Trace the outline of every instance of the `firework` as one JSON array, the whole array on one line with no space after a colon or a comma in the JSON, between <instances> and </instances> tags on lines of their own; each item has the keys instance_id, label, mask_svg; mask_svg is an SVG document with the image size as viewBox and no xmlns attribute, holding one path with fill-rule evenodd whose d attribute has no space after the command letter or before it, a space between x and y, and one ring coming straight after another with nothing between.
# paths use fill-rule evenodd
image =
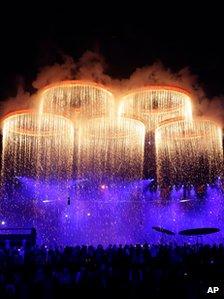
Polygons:
<instances>
[{"instance_id":1,"label":"firework","mask_svg":"<svg viewBox=\"0 0 224 299\"><path fill-rule=\"evenodd\" d=\"M109 116L114 110L114 98L111 92L106 89L100 85L92 82L78 81L62 81L62 82L50 85L43 89L40 94L40 112L48 112L62 115L67 116L71 118L75 118L80 117L80 118Z\"/></svg>"},{"instance_id":2,"label":"firework","mask_svg":"<svg viewBox=\"0 0 224 299\"><path fill-rule=\"evenodd\" d=\"M73 159L74 133L73 123L69 120L62 116L47 114L39 115L31 111L18 111L6 116L3 122L3 143L2 166L2 176L24 176L22 175L46 178L56 176L60 179L61 175L66 177L71 175Z\"/></svg>"},{"instance_id":3,"label":"firework","mask_svg":"<svg viewBox=\"0 0 224 299\"><path fill-rule=\"evenodd\" d=\"M192 116L191 100L188 92L180 88L169 86L148 86L146 87L140 88L130 92L121 98L118 110L118 114L122 116L128 117L142 121L146 127L144 158L144 176L155 178L156 176L156 170L155 137L154 133L156 128L162 121L180 116L190 120Z\"/></svg>"},{"instance_id":4,"label":"firework","mask_svg":"<svg viewBox=\"0 0 224 299\"><path fill-rule=\"evenodd\" d=\"M7 174L11 177L21 175L48 178L53 177L71 177L92 178L98 181L111 180L122 178L130 180L141 178L145 176L155 179L157 173L159 184L182 182L190 183L197 180L201 181L202 175L205 180L211 181L214 177L220 173L222 157L221 129L211 121L200 120L192 121L192 112L190 95L184 90L176 87L164 86L151 86L142 88L129 93L124 96L115 105L114 96L109 91L99 84L83 81L64 81L47 86L41 91L37 111L20 111L6 116L3 122L3 147L2 170L3 177Z\"/></svg>"},{"instance_id":5,"label":"firework","mask_svg":"<svg viewBox=\"0 0 224 299\"><path fill-rule=\"evenodd\" d=\"M85 177L89 175L95 177L98 181L105 179L109 180L118 178L131 179L141 178L142 176L144 145L145 129L144 124L139 121L131 119L119 117L112 117L110 118L94 118L84 123L80 127L79 137L78 158L79 164L78 169L79 175Z\"/></svg>"},{"instance_id":6,"label":"firework","mask_svg":"<svg viewBox=\"0 0 224 299\"><path fill-rule=\"evenodd\" d=\"M223 159L222 140L222 130L217 124L209 120L198 119L191 121L176 119L176 120L166 122L156 129L156 145L157 167L157 173L159 185L180 183L189 185L190 184L198 184L212 181L219 175L222 168Z\"/></svg>"},{"instance_id":7,"label":"firework","mask_svg":"<svg viewBox=\"0 0 224 299\"><path fill-rule=\"evenodd\" d=\"M154 131L161 121L181 116L182 117L191 118L192 114L191 101L189 93L184 90L180 88L168 86L150 86L141 88L131 92L122 97L119 108L119 114L124 116L133 118L138 119L144 122L148 131Z\"/></svg>"}]
</instances>

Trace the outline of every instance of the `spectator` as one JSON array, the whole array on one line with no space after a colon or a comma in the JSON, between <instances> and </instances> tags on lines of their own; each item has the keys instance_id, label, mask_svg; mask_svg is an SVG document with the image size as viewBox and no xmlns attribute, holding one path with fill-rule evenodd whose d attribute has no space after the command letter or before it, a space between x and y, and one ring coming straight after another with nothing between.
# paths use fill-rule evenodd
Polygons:
<instances>
[{"instance_id":1,"label":"spectator","mask_svg":"<svg viewBox=\"0 0 224 299\"><path fill-rule=\"evenodd\" d=\"M87 294L101 296L116 295L118 291L125 297L137 298L146 291L153 298L166 298L169 293L180 298L199 298L202 293L206 294L206 288L212 280L224 280L224 249L223 245L216 246L202 245L196 247L188 245L180 246L172 244L166 245L140 245L110 246L103 248L100 244L96 249L92 246L80 246L48 249L44 246L37 246L21 248L10 247L7 243L7 247L0 247L0 298L17 298L21 299L36 298L40 299L67 298L72 293L82 296Z\"/></svg>"}]
</instances>

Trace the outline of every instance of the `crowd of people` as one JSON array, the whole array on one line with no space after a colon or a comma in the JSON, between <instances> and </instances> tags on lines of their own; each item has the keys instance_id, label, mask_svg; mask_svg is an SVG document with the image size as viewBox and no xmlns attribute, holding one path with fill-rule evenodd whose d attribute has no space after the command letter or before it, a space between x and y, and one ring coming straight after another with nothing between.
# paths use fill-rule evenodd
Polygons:
<instances>
[{"instance_id":1,"label":"crowd of people","mask_svg":"<svg viewBox=\"0 0 224 299\"><path fill-rule=\"evenodd\" d=\"M147 298L169 298L171 293L173 298L199 298L207 293L208 287L224 282L224 246L194 245L179 246L174 244L164 245L153 245L145 244L143 245L109 246L105 249L100 245L96 247L90 246L59 247L49 248L45 246L13 247L4 245L0 249L0 298L19 298L23 299L30 298L34 299L70 298L79 298L89 295L99 298L105 298L109 296L122 296L126 298L139 298L147 293Z\"/></svg>"}]
</instances>

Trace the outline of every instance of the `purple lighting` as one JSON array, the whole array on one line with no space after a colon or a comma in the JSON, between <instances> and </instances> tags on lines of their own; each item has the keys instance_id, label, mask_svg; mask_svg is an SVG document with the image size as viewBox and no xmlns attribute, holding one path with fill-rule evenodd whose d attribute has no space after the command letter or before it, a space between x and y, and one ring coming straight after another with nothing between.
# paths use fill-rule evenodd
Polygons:
<instances>
[{"instance_id":1,"label":"purple lighting","mask_svg":"<svg viewBox=\"0 0 224 299\"><path fill-rule=\"evenodd\" d=\"M142 244L147 241L153 243L159 242L161 236L152 230L152 226L161 226L176 232L175 241L180 243L192 241L177 234L181 230L197 227L217 227L221 229L220 233L204 237L202 242L219 242L224 236L224 226L223 217L224 209L223 200L224 194L222 184L212 185L206 188L203 197L191 186L185 196L183 187L170 188L169 192L164 194L162 188L154 191L149 191L149 180L141 180L129 182L106 184L106 192L90 182L65 181L48 183L41 182L37 185L34 179L22 178L17 188L9 189L5 195L2 207L3 214L1 225L7 221L13 227L34 226L37 230L38 242L48 244L57 243L62 245L87 244L100 244L107 245L111 243L122 244L138 243ZM68 196L72 199L71 204L67 205ZM78 187L82 184L82 188Z\"/></svg>"},{"instance_id":2,"label":"purple lighting","mask_svg":"<svg viewBox=\"0 0 224 299\"><path fill-rule=\"evenodd\" d=\"M100 189L103 190L109 189L107 188L109 187L105 184L101 184L103 185L100 185Z\"/></svg>"}]
</instances>

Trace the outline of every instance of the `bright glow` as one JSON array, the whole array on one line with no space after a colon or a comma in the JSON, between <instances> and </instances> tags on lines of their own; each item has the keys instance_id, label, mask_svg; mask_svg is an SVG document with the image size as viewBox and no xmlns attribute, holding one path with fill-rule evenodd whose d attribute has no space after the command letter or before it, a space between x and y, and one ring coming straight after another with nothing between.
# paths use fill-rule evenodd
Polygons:
<instances>
[{"instance_id":1,"label":"bright glow","mask_svg":"<svg viewBox=\"0 0 224 299\"><path fill-rule=\"evenodd\" d=\"M156 166L159 184L163 184L166 181L178 184L193 183L201 176L205 173L209 180L220 175L222 167L222 131L215 123L208 121L192 121L192 113L191 98L188 92L180 88L169 86L148 86L129 92L116 102L112 93L102 86L93 82L79 81L64 81L47 86L40 93L36 111L18 111L5 117L2 124L3 130L2 176L6 181L9 177L16 184L21 183L13 178L30 177L46 180L53 179L63 179L67 180L73 177L78 180L83 180L83 187L90 182L96 182L98 191L108 189L108 181L117 180L133 180L143 178L143 165L145 177L155 177ZM157 152L155 157L155 142ZM77 189L82 189L81 183ZM46 200L42 202L50 202Z\"/></svg>"},{"instance_id":2,"label":"bright glow","mask_svg":"<svg viewBox=\"0 0 224 299\"><path fill-rule=\"evenodd\" d=\"M48 203L53 202L53 200L43 200L43 203Z\"/></svg>"},{"instance_id":3,"label":"bright glow","mask_svg":"<svg viewBox=\"0 0 224 299\"><path fill-rule=\"evenodd\" d=\"M100 188L103 190L107 189L109 187L107 185L103 184L99 186L101 187Z\"/></svg>"},{"instance_id":4,"label":"bright glow","mask_svg":"<svg viewBox=\"0 0 224 299\"><path fill-rule=\"evenodd\" d=\"M62 81L62 82L54 84L48 86L41 92L40 97L40 112L48 112L62 115L77 119L78 117L82 118L91 117L95 117L108 116L113 113L114 105L114 98L111 92L104 88L100 85L92 82L78 81Z\"/></svg>"},{"instance_id":5,"label":"bright glow","mask_svg":"<svg viewBox=\"0 0 224 299\"><path fill-rule=\"evenodd\" d=\"M104 181L109 179L122 177L128 179L141 178L142 176L144 145L145 129L144 124L136 120L116 117L112 117L110 118L94 118L81 124L79 134L78 157L78 168L79 176L84 177L93 176L93 179Z\"/></svg>"},{"instance_id":6,"label":"bright glow","mask_svg":"<svg viewBox=\"0 0 224 299\"><path fill-rule=\"evenodd\" d=\"M160 185L163 185L165 181L171 184L177 182L190 184L200 182L201 180L210 181L217 177L220 173L223 161L222 138L222 132L220 127L215 123L209 120L197 119L195 121L173 120L175 121L166 122L156 129L156 141L157 163L157 174Z\"/></svg>"},{"instance_id":7,"label":"bright glow","mask_svg":"<svg viewBox=\"0 0 224 299\"><path fill-rule=\"evenodd\" d=\"M141 88L131 92L121 98L118 114L119 112L119 115L133 118L138 119L144 122L146 126L149 131L154 131L157 126L163 121L169 119L177 117L181 117L191 119L192 115L191 99L189 95L186 91L179 88L168 86L148 86L150 87Z\"/></svg>"},{"instance_id":8,"label":"bright glow","mask_svg":"<svg viewBox=\"0 0 224 299\"><path fill-rule=\"evenodd\" d=\"M3 120L3 145L2 168L2 173L3 177L7 176L32 176L36 177L47 178L52 175L58 178L71 176L73 160L74 136L74 130L73 123L69 120L62 116L47 114L38 115L29 111L19 111L9 115Z\"/></svg>"},{"instance_id":9,"label":"bright glow","mask_svg":"<svg viewBox=\"0 0 224 299\"><path fill-rule=\"evenodd\" d=\"M1 225L5 225L6 224L5 221L1 221Z\"/></svg>"}]
</instances>

